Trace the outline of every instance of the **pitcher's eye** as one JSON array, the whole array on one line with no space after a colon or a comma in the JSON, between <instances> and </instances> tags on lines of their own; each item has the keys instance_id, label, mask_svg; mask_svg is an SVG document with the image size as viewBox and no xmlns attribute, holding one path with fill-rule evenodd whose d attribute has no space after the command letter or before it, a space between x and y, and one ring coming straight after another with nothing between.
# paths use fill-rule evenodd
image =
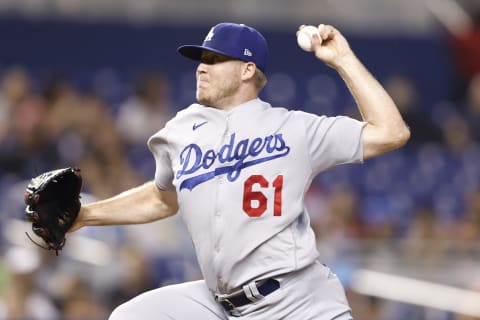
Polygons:
<instances>
[{"instance_id":1,"label":"pitcher's eye","mask_svg":"<svg viewBox=\"0 0 480 320\"><path fill-rule=\"evenodd\" d=\"M235 60L231 58L226 56L215 54L206 54L202 56L200 60L203 63L211 65L232 60Z\"/></svg>"}]
</instances>

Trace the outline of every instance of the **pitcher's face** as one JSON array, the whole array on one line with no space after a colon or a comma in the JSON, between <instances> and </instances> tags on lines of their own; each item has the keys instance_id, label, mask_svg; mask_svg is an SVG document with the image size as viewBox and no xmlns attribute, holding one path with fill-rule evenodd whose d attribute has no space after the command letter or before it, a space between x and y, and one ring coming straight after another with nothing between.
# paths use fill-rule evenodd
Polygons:
<instances>
[{"instance_id":1,"label":"pitcher's face","mask_svg":"<svg viewBox=\"0 0 480 320\"><path fill-rule=\"evenodd\" d=\"M223 55L208 51L204 51L202 55L201 62L197 68L196 75L197 84L196 89L196 99L201 104L214 107L220 107L230 100L238 91L241 81L241 67L244 62Z\"/></svg>"}]
</instances>

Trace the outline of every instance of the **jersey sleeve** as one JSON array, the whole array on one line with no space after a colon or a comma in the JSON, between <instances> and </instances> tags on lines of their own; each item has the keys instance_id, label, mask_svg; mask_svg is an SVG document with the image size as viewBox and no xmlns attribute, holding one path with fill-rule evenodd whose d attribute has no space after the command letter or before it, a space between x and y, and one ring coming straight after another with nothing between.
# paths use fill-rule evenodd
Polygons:
<instances>
[{"instance_id":1,"label":"jersey sleeve","mask_svg":"<svg viewBox=\"0 0 480 320\"><path fill-rule=\"evenodd\" d=\"M167 130L168 129L164 128L149 138L147 145L149 149L152 153L154 157L155 161L156 170L155 171L155 184L159 189L169 191L173 191L175 188L173 184L173 172L171 159L169 153L169 146L167 138Z\"/></svg>"},{"instance_id":2,"label":"jersey sleeve","mask_svg":"<svg viewBox=\"0 0 480 320\"><path fill-rule=\"evenodd\" d=\"M311 162L312 169L315 174L337 165L351 163L363 163L363 155L362 132L366 123L346 116L329 117L300 112L304 124L307 146Z\"/></svg>"}]
</instances>

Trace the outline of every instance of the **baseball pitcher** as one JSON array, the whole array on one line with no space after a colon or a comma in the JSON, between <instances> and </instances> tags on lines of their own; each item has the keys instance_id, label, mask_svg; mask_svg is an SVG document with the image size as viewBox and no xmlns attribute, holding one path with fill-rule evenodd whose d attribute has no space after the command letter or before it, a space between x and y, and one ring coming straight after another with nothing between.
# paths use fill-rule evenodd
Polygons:
<instances>
[{"instance_id":1,"label":"baseball pitcher","mask_svg":"<svg viewBox=\"0 0 480 320\"><path fill-rule=\"evenodd\" d=\"M331 25L319 25L311 36L311 50L314 57L336 70L344 81L355 100L362 116L362 121L343 116L329 117L272 106L258 97L267 80L268 47L265 38L256 30L243 24L221 23L211 28L201 45L185 45L178 48L179 54L198 62L196 73L196 102L181 111L147 141L156 163L155 180L108 199L82 206L71 231L87 226L147 223L180 213L187 227L193 242L203 276L202 280L167 286L139 295L114 310L109 320L156 319L273 319L311 320L352 319L352 314L341 283L333 272L319 261L315 238L304 204L304 196L315 176L323 171L340 164L361 163L367 159L401 147L410 138L410 132L392 100L380 84L366 69L352 51L343 35Z\"/></svg>"}]
</instances>

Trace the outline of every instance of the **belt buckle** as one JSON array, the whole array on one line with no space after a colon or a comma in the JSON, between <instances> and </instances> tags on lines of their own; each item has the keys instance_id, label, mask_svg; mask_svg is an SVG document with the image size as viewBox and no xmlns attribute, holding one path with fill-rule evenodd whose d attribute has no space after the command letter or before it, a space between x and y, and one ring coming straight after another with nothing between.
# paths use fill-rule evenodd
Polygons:
<instances>
[{"instance_id":1,"label":"belt buckle","mask_svg":"<svg viewBox=\"0 0 480 320\"><path fill-rule=\"evenodd\" d=\"M236 307L228 298L224 298L224 299L218 301L222 304L222 306L229 311L231 311L235 309Z\"/></svg>"},{"instance_id":2,"label":"belt buckle","mask_svg":"<svg viewBox=\"0 0 480 320\"><path fill-rule=\"evenodd\" d=\"M227 308L229 312L237 307L224 295L215 295L215 300L221 304L226 310Z\"/></svg>"}]
</instances>

